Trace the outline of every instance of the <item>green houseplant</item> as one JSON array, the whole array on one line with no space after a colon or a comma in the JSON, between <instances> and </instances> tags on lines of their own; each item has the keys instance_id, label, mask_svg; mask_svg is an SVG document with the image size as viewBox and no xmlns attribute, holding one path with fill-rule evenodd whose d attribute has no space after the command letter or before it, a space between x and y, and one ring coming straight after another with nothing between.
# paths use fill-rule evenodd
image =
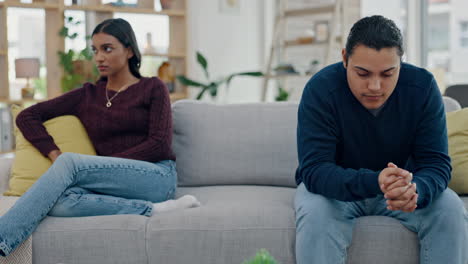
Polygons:
<instances>
[{"instance_id":1,"label":"green houseplant","mask_svg":"<svg viewBox=\"0 0 468 264\"><path fill-rule=\"evenodd\" d=\"M289 92L285 90L285 89L280 86L278 88L278 93L276 97L275 96L275 101L287 101L289 97Z\"/></svg>"},{"instance_id":2,"label":"green houseplant","mask_svg":"<svg viewBox=\"0 0 468 264\"><path fill-rule=\"evenodd\" d=\"M263 73L258 71L248 72L243 72L235 73L231 74L226 77L223 77L217 80L211 80L208 70L208 63L205 57L199 52L196 53L197 62L202 68L204 72L207 82L201 82L190 79L183 75L179 75L175 78L182 84L187 86L191 86L201 88L201 90L195 99L200 100L207 91L210 94L212 98L216 98L220 87L225 83L228 90L230 83L234 77L239 76L246 76L259 77L263 76Z\"/></svg>"},{"instance_id":3,"label":"green houseplant","mask_svg":"<svg viewBox=\"0 0 468 264\"><path fill-rule=\"evenodd\" d=\"M252 258L243 262L242 264L278 264L278 263L269 253L266 249L262 249L258 251L256 255Z\"/></svg>"},{"instance_id":4,"label":"green houseplant","mask_svg":"<svg viewBox=\"0 0 468 264\"><path fill-rule=\"evenodd\" d=\"M61 81L62 92L66 92L78 87L87 81L94 81L98 75L98 73L92 62L93 56L89 46L79 51L75 51L70 49L66 52L58 51L59 58L59 62L62 67L64 72ZM65 24L61 29L59 33L61 37L70 39L72 40L78 38L78 33L70 34L69 29ZM71 17L66 17L66 24L73 25L77 25L81 24L81 21L76 21ZM85 39L89 39L88 35Z\"/></svg>"}]
</instances>

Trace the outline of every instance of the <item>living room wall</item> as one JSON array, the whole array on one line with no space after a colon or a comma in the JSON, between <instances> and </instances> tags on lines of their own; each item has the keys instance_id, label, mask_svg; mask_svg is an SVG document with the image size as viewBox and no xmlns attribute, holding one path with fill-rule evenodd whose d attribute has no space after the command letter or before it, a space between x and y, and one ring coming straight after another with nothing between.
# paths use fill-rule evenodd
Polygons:
<instances>
[{"instance_id":1,"label":"living room wall","mask_svg":"<svg viewBox=\"0 0 468 264\"><path fill-rule=\"evenodd\" d=\"M188 7L188 42L187 53L189 57L188 62L188 76L196 80L205 80L205 77L195 58L196 51L200 51L208 60L210 76L216 78L235 72L244 71L263 71L265 58L265 53L270 41L272 22L272 10L274 1L268 0L238 0L240 9L231 11L222 10L221 5L222 0L198 0L196 1L187 1ZM230 103L259 101L262 78L240 77L232 82L228 95L223 87L217 101ZM195 97L199 90L194 88L190 90L191 97ZM205 101L210 97L205 95Z\"/></svg>"}]
</instances>

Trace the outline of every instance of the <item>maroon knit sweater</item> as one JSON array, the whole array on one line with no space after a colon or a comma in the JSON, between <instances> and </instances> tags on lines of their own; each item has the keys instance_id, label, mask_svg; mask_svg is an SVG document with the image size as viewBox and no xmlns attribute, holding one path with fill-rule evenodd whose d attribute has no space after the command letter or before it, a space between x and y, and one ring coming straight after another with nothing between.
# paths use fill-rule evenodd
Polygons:
<instances>
[{"instance_id":1,"label":"maroon knit sweater","mask_svg":"<svg viewBox=\"0 0 468 264\"><path fill-rule=\"evenodd\" d=\"M95 148L98 155L132 159L153 162L164 160L176 160L171 148L172 134L172 126L171 109L169 95L166 87L157 77L147 78L142 77L139 82L130 86L115 97L110 108L105 107L107 102L105 93L106 81L99 81L95 84L87 83L81 88L66 93L59 97L31 106L20 113L16 119L16 123L26 139L45 156L53 150L59 149L44 127L42 123L52 118L64 115L73 115L78 117L83 124ZM109 98L115 95L115 91L108 91Z\"/></svg>"}]
</instances>

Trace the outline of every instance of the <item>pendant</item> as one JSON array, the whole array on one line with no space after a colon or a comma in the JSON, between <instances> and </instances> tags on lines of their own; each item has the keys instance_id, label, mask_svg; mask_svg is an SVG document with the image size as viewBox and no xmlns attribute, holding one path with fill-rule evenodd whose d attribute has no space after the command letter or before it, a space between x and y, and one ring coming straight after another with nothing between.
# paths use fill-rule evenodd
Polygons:
<instances>
[{"instance_id":1,"label":"pendant","mask_svg":"<svg viewBox=\"0 0 468 264\"><path fill-rule=\"evenodd\" d=\"M112 105L110 101L109 100L106 104L107 109L108 108L112 106L110 105Z\"/></svg>"}]
</instances>

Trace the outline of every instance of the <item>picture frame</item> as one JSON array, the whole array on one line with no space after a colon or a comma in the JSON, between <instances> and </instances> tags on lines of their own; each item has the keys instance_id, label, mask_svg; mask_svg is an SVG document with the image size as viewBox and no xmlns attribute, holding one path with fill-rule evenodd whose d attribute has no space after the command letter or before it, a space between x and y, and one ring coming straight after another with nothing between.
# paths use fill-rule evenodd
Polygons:
<instances>
[{"instance_id":1,"label":"picture frame","mask_svg":"<svg viewBox=\"0 0 468 264\"><path fill-rule=\"evenodd\" d=\"M325 42L328 40L329 36L329 25L328 21L318 21L314 23L315 38L317 42Z\"/></svg>"},{"instance_id":2,"label":"picture frame","mask_svg":"<svg viewBox=\"0 0 468 264\"><path fill-rule=\"evenodd\" d=\"M229 14L233 14L237 15L240 14L240 0L218 0L219 2L219 9L220 13Z\"/></svg>"}]
</instances>

